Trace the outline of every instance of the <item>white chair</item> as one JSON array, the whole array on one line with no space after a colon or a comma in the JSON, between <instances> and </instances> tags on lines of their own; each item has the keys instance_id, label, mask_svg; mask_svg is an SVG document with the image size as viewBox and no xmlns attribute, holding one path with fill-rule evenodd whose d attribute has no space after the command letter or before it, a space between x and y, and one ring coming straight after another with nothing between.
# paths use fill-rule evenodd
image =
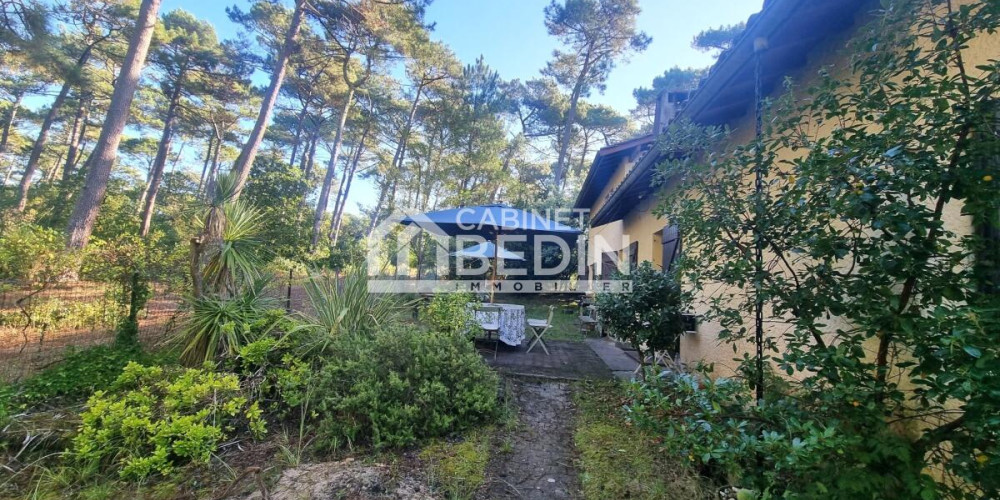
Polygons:
<instances>
[{"instance_id":1,"label":"white chair","mask_svg":"<svg viewBox=\"0 0 1000 500\"><path fill-rule=\"evenodd\" d=\"M489 305L480 305L475 308L474 316L478 325L486 335L486 341L490 340L494 341L494 359L496 359L499 347L499 342L500 320L503 308L499 306ZM493 333L497 335L493 339Z\"/></svg>"},{"instance_id":2,"label":"white chair","mask_svg":"<svg viewBox=\"0 0 1000 500\"><path fill-rule=\"evenodd\" d=\"M533 339L526 352L531 352L535 345L540 345L547 356L550 354L543 339L544 334L551 328L555 306L550 304L548 317L546 320L532 319L527 320L528 326L532 329Z\"/></svg>"}]
</instances>

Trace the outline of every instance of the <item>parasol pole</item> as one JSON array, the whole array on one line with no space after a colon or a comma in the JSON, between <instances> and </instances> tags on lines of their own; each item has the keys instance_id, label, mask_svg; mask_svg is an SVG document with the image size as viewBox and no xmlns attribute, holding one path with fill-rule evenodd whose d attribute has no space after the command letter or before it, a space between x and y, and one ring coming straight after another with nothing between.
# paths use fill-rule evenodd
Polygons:
<instances>
[{"instance_id":1,"label":"parasol pole","mask_svg":"<svg viewBox=\"0 0 1000 500\"><path fill-rule=\"evenodd\" d=\"M494 303L495 282L497 262L498 256L498 235L499 231L494 232L494 253L493 257L491 278L490 289L490 304Z\"/></svg>"}]
</instances>

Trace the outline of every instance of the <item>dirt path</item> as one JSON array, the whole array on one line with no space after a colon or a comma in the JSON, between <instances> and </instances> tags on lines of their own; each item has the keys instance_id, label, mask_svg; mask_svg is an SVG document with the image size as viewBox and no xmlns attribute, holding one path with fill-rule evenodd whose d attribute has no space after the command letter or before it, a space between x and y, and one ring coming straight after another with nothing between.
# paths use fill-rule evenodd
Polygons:
<instances>
[{"instance_id":1,"label":"dirt path","mask_svg":"<svg viewBox=\"0 0 1000 500\"><path fill-rule=\"evenodd\" d=\"M486 483L478 495L479 499L566 499L579 498L578 473L574 465L573 426L575 411L572 401L572 388L566 382L540 382L516 379L512 379L510 384L513 401L518 410L518 424L499 437L500 443L495 447L496 453L489 466Z\"/></svg>"}]
</instances>

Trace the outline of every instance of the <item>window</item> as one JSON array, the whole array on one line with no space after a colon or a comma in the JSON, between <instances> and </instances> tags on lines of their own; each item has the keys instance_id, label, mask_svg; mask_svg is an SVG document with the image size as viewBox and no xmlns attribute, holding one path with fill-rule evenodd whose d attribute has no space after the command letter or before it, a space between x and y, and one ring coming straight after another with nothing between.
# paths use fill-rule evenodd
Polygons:
<instances>
[{"instance_id":1,"label":"window","mask_svg":"<svg viewBox=\"0 0 1000 500\"><path fill-rule=\"evenodd\" d=\"M632 242L628 248L628 260L629 270L635 270L638 266L638 242Z\"/></svg>"}]
</instances>

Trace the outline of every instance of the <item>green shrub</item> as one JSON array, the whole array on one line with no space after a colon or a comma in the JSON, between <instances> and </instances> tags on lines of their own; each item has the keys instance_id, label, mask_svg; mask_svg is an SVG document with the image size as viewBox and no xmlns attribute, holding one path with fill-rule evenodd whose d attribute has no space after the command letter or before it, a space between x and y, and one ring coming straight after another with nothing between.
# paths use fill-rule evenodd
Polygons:
<instances>
[{"instance_id":1,"label":"green shrub","mask_svg":"<svg viewBox=\"0 0 1000 500\"><path fill-rule=\"evenodd\" d=\"M253 399L265 405L269 412L273 412L281 416L288 416L291 410L301 405L306 398L313 369L297 353L299 347L303 342L299 334L282 334L292 322L286 318L277 322L272 330L239 349L236 357L228 361L224 366L240 375L244 385L250 392Z\"/></svg>"},{"instance_id":2,"label":"green shrub","mask_svg":"<svg viewBox=\"0 0 1000 500\"><path fill-rule=\"evenodd\" d=\"M409 445L422 438L439 436L491 420L497 413L498 378L482 360L468 339L461 335L419 331L413 327L381 331L372 336L341 336L332 345L330 362L321 368L312 382L317 400L314 404L319 419L320 445L329 448L357 442L369 442L377 447Z\"/></svg>"},{"instance_id":3,"label":"green shrub","mask_svg":"<svg viewBox=\"0 0 1000 500\"><path fill-rule=\"evenodd\" d=\"M597 295L597 306L604 328L611 334L624 341L628 342L637 349L643 361L650 351L666 351L677 353L677 341L684 331L681 309L681 290L672 275L653 268L647 260L627 275L618 278L631 280L631 291L621 293L602 293Z\"/></svg>"},{"instance_id":4,"label":"green shrub","mask_svg":"<svg viewBox=\"0 0 1000 500\"><path fill-rule=\"evenodd\" d=\"M38 298L25 305L24 313L20 310L11 310L0 313L0 326L16 328L26 328L31 327L49 330L65 328L94 328L118 325L126 316L127 308L120 302L113 291L108 290L101 299L89 301L75 301L69 302L56 298Z\"/></svg>"},{"instance_id":5,"label":"green shrub","mask_svg":"<svg viewBox=\"0 0 1000 500\"><path fill-rule=\"evenodd\" d=\"M434 331L458 334L468 334L475 331L478 325L474 319L472 312L468 304L477 301L472 293L441 293L435 295L424 309L421 318L425 325Z\"/></svg>"},{"instance_id":6,"label":"green shrub","mask_svg":"<svg viewBox=\"0 0 1000 500\"><path fill-rule=\"evenodd\" d=\"M33 284L51 283L74 268L76 260L73 254L65 249L65 237L58 231L29 223L13 222L0 228L0 280L7 280Z\"/></svg>"},{"instance_id":7,"label":"green shrub","mask_svg":"<svg viewBox=\"0 0 1000 500\"><path fill-rule=\"evenodd\" d=\"M257 402L251 403L242 395L239 378L235 374L213 372L207 369L174 370L129 363L110 392L99 391L90 398L83 414L80 432L74 439L70 455L81 464L117 470L122 479L139 480L154 474L168 475L178 467L186 463L207 464L220 442L230 436L241 426L246 426L255 437L263 436L265 428Z\"/></svg>"},{"instance_id":8,"label":"green shrub","mask_svg":"<svg viewBox=\"0 0 1000 500\"><path fill-rule=\"evenodd\" d=\"M707 476L755 491L762 498L939 498L935 482L923 471L922 458L911 453L904 437L893 432L881 414L857 400L846 399L840 406L810 406L791 395L776 397L762 407L754 406L753 397L745 383L736 380L681 374L666 373L631 385L630 418L641 428L654 432L663 438L663 445L669 453L684 457Z\"/></svg>"},{"instance_id":9,"label":"green shrub","mask_svg":"<svg viewBox=\"0 0 1000 500\"><path fill-rule=\"evenodd\" d=\"M125 366L131 362L149 362L152 358L137 345L122 346L108 345L93 347L77 351L69 347L69 352L61 362L37 374L21 383L15 400L20 406L29 407L61 398L84 399L95 391L108 389L120 375Z\"/></svg>"}]
</instances>

